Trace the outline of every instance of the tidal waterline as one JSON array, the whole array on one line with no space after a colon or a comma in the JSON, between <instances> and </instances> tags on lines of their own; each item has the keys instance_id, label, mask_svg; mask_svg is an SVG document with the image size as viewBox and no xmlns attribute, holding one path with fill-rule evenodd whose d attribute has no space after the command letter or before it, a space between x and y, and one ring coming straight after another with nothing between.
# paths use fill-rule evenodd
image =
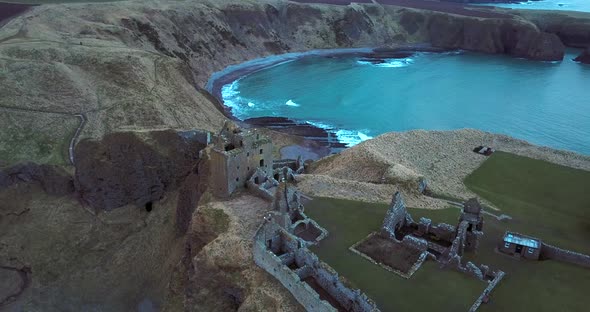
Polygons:
<instances>
[{"instance_id":1,"label":"tidal waterline","mask_svg":"<svg viewBox=\"0 0 590 312\"><path fill-rule=\"evenodd\" d=\"M590 150L590 66L579 64L572 61L579 51L569 49L563 62L552 63L531 61L498 55L490 55L467 52L455 53L418 53L405 59L390 59L376 65L356 57L340 57L310 56L292 60L252 73L224 86L221 93L225 104L231 108L234 115L241 119L269 116L280 116L334 130L341 140L351 145L386 132L418 129L439 130L470 128L505 134L537 144L589 154Z\"/></svg>"}]
</instances>

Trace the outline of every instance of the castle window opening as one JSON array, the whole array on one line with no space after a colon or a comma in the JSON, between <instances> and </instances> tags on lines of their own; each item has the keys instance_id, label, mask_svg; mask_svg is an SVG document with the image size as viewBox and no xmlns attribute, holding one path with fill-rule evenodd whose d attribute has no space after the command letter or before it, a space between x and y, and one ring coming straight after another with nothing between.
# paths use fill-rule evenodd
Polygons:
<instances>
[{"instance_id":1,"label":"castle window opening","mask_svg":"<svg viewBox=\"0 0 590 312\"><path fill-rule=\"evenodd\" d=\"M145 205L145 209L147 212L151 212L153 208L153 203L151 202L147 202Z\"/></svg>"},{"instance_id":2,"label":"castle window opening","mask_svg":"<svg viewBox=\"0 0 590 312\"><path fill-rule=\"evenodd\" d=\"M263 154L263 149L260 149L260 154Z\"/></svg>"},{"instance_id":3,"label":"castle window opening","mask_svg":"<svg viewBox=\"0 0 590 312\"><path fill-rule=\"evenodd\" d=\"M225 151L230 151L236 148L235 147L233 144L227 144L225 147Z\"/></svg>"},{"instance_id":4,"label":"castle window opening","mask_svg":"<svg viewBox=\"0 0 590 312\"><path fill-rule=\"evenodd\" d=\"M264 159L261 159L260 162L260 167L264 167Z\"/></svg>"}]
</instances>

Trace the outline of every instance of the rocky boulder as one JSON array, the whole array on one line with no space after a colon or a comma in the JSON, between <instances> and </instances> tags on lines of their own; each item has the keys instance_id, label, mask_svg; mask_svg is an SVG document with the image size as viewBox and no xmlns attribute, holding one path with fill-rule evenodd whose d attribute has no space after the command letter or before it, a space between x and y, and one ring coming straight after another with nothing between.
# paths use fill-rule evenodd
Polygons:
<instances>
[{"instance_id":1,"label":"rocky boulder","mask_svg":"<svg viewBox=\"0 0 590 312\"><path fill-rule=\"evenodd\" d=\"M81 199L95 209L111 210L129 204L145 206L146 210L151 210L151 203L162 198L166 191L176 189L191 173L195 173L199 157L199 151L205 147L196 134L171 131L157 131L145 133L137 133L129 132L109 134L101 140L83 140L77 146L75 152L76 164L75 185ZM190 204L195 199L187 199Z\"/></svg>"},{"instance_id":2,"label":"rocky boulder","mask_svg":"<svg viewBox=\"0 0 590 312\"><path fill-rule=\"evenodd\" d=\"M582 52L579 56L574 59L574 61L579 62L585 64L590 64L590 48L587 48L586 50Z\"/></svg>"}]
</instances>

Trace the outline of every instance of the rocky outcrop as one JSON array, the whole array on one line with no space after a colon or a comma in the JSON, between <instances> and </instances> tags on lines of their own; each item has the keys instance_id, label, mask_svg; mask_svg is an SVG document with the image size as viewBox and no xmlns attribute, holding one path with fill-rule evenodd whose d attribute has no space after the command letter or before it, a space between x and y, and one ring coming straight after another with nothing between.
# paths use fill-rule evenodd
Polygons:
<instances>
[{"instance_id":1,"label":"rocky outcrop","mask_svg":"<svg viewBox=\"0 0 590 312\"><path fill-rule=\"evenodd\" d=\"M590 64L590 48L589 48L584 51L577 57L574 59L577 63L578 62L585 64Z\"/></svg>"},{"instance_id":2,"label":"rocky outcrop","mask_svg":"<svg viewBox=\"0 0 590 312\"><path fill-rule=\"evenodd\" d=\"M39 185L47 193L53 195L61 196L70 194L74 192L74 186L73 179L70 174L60 167L48 165L40 165L32 163L23 163L4 170L0 171L0 191L19 183L34 183Z\"/></svg>"},{"instance_id":3,"label":"rocky outcrop","mask_svg":"<svg viewBox=\"0 0 590 312\"><path fill-rule=\"evenodd\" d=\"M492 19L483 21L470 19L462 20L446 15L436 15L429 20L428 27L428 32L434 46L452 49L460 49L499 54L505 54L537 60L546 61L562 60L565 52L565 48L556 35L542 32L529 23L521 21Z\"/></svg>"},{"instance_id":4,"label":"rocky outcrop","mask_svg":"<svg viewBox=\"0 0 590 312\"><path fill-rule=\"evenodd\" d=\"M147 133L120 133L108 135L100 141L90 140L84 140L76 146L76 172L75 177L76 189L83 201L96 209L111 210L129 204L134 204L150 210L152 203L162 198L166 192L177 188L191 173L195 173L200 151L205 145L192 137L183 135L174 131L158 131ZM192 192L183 196L183 205L190 206L195 203L197 195ZM198 179L195 175L190 177L190 187L197 189ZM190 214L181 207L182 215Z\"/></svg>"},{"instance_id":5,"label":"rocky outcrop","mask_svg":"<svg viewBox=\"0 0 590 312\"><path fill-rule=\"evenodd\" d=\"M541 31L556 34L565 45L570 47L583 48L590 46L590 13L580 12L561 12L538 10L509 10L510 13L516 14L534 23Z\"/></svg>"}]
</instances>

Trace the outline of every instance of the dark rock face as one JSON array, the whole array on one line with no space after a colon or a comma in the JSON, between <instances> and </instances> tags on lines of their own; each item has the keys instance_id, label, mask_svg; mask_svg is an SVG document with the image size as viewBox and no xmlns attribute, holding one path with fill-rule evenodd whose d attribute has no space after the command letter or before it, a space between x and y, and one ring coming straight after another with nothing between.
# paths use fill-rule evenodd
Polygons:
<instances>
[{"instance_id":1,"label":"dark rock face","mask_svg":"<svg viewBox=\"0 0 590 312\"><path fill-rule=\"evenodd\" d=\"M578 62L585 64L590 64L590 48L589 48L584 51L577 57L574 59L577 63Z\"/></svg>"},{"instance_id":2,"label":"dark rock face","mask_svg":"<svg viewBox=\"0 0 590 312\"><path fill-rule=\"evenodd\" d=\"M540 24L540 28L547 32L553 33L557 35L566 46L582 48L590 45L590 24L588 21L584 21L569 17L565 17L561 18L557 18L548 22L544 21L542 23L546 23L546 25L541 24L541 20L536 23Z\"/></svg>"},{"instance_id":3,"label":"dark rock face","mask_svg":"<svg viewBox=\"0 0 590 312\"><path fill-rule=\"evenodd\" d=\"M487 53L502 53L534 60L549 61L557 61L562 60L565 53L565 48L557 35L541 32L532 25L528 24L520 24L510 20L491 20L480 21L472 19L457 19L447 15L436 15L429 20L428 30L433 46L454 49L463 49Z\"/></svg>"},{"instance_id":4,"label":"dark rock face","mask_svg":"<svg viewBox=\"0 0 590 312\"><path fill-rule=\"evenodd\" d=\"M198 173L193 171L185 180L180 189L176 212L176 222L175 224L178 235L182 235L185 234L189 227L193 213L198 205L200 199L205 190L207 183L200 183L200 178Z\"/></svg>"},{"instance_id":5,"label":"dark rock face","mask_svg":"<svg viewBox=\"0 0 590 312\"><path fill-rule=\"evenodd\" d=\"M361 34L365 32L369 34L373 33L373 23L369 17L365 12L360 12L349 7L346 11L342 19L335 21L332 28L335 34L337 43L342 46L350 46L360 38Z\"/></svg>"},{"instance_id":6,"label":"dark rock face","mask_svg":"<svg viewBox=\"0 0 590 312\"><path fill-rule=\"evenodd\" d=\"M148 138L140 139L135 133L117 133L108 135L100 141L84 140L78 144L75 151L76 163L75 185L81 199L95 209L111 210L129 204L134 204L142 206L162 198L166 191L176 189L194 169L198 161L199 152L205 145L174 131L160 131L147 134Z\"/></svg>"},{"instance_id":7,"label":"dark rock face","mask_svg":"<svg viewBox=\"0 0 590 312\"><path fill-rule=\"evenodd\" d=\"M38 183L43 189L47 193L52 195L61 196L70 194L74 192L74 188L73 177L64 170L58 167L49 165L40 165L32 163L23 163L4 170L0 172L0 190L7 188L15 184L22 183Z\"/></svg>"}]
</instances>

